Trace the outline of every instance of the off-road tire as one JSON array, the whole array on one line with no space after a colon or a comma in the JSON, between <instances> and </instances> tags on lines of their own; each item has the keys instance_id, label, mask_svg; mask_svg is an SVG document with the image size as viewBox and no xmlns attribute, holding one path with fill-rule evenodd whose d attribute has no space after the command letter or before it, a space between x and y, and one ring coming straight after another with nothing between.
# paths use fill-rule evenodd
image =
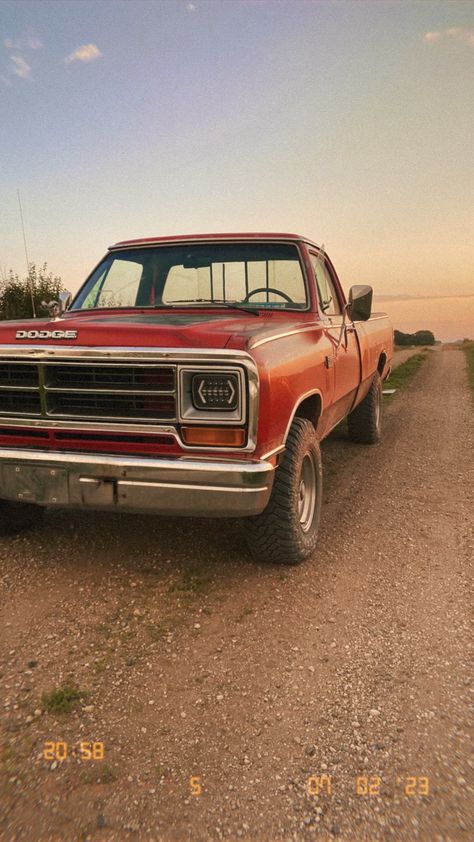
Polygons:
<instances>
[{"instance_id":1,"label":"off-road tire","mask_svg":"<svg viewBox=\"0 0 474 842\"><path fill-rule=\"evenodd\" d=\"M349 438L354 442L366 444L374 444L380 441L381 435L382 411L382 383L378 371L374 377L369 390L366 396L356 408L348 415L348 430Z\"/></svg>"},{"instance_id":2,"label":"off-road tire","mask_svg":"<svg viewBox=\"0 0 474 842\"><path fill-rule=\"evenodd\" d=\"M8 535L17 534L33 528L41 523L44 512L43 507L28 503L18 503L4 500L0 500L0 535Z\"/></svg>"},{"instance_id":3,"label":"off-road tire","mask_svg":"<svg viewBox=\"0 0 474 842\"><path fill-rule=\"evenodd\" d=\"M269 502L263 513L255 517L246 519L245 523L247 540L252 553L257 560L278 564L293 565L300 563L315 550L316 545L322 498L322 466L320 449L313 424L306 419L296 418L291 426L286 443L286 449L275 472L273 488ZM311 489L312 477L314 477L314 497ZM305 504L305 496L306 490L309 496Z\"/></svg>"}]
</instances>

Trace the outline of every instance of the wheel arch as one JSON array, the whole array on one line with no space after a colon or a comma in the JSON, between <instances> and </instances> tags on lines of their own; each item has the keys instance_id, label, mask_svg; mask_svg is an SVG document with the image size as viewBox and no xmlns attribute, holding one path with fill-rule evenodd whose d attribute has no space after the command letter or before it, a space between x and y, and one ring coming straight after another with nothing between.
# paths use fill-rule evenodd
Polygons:
<instances>
[{"instance_id":1,"label":"wheel arch","mask_svg":"<svg viewBox=\"0 0 474 842\"><path fill-rule=\"evenodd\" d=\"M382 351L379 357L377 368L378 373L382 378L382 375L388 360L388 356L385 351Z\"/></svg>"},{"instance_id":2,"label":"wheel arch","mask_svg":"<svg viewBox=\"0 0 474 842\"><path fill-rule=\"evenodd\" d=\"M286 444L287 438L293 421L296 417L305 418L311 422L316 430L323 410L323 399L320 390L316 389L306 394L299 398L293 409L286 428L284 438L284 444Z\"/></svg>"}]
</instances>

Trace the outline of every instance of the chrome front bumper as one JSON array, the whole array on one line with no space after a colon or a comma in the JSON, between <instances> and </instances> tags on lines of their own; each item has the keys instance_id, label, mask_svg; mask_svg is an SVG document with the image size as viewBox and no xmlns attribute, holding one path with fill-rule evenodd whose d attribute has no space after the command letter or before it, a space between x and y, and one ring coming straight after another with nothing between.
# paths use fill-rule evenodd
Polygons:
<instances>
[{"instance_id":1,"label":"chrome front bumper","mask_svg":"<svg viewBox=\"0 0 474 842\"><path fill-rule=\"evenodd\" d=\"M238 517L260 514L267 505L273 484L274 467L267 461L241 461L188 458L137 458L129 456L109 456L83 453L39 452L6 448L0 450L0 499L35 503L39 505L149 513L214 517Z\"/></svg>"}]
</instances>

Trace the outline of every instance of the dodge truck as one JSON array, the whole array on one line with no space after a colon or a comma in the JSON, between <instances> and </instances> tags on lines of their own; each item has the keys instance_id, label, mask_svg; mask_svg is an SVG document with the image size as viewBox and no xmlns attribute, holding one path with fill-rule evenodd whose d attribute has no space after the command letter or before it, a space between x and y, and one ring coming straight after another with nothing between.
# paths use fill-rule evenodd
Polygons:
<instances>
[{"instance_id":1,"label":"dodge truck","mask_svg":"<svg viewBox=\"0 0 474 842\"><path fill-rule=\"evenodd\" d=\"M389 375L393 349L393 332L386 314L372 314L372 288L364 284L351 287L347 300L333 265L324 249L302 236L276 233L248 233L161 237L120 242L110 247L73 299L68 292L46 305L49 318L0 322L0 529L5 533L29 528L38 522L47 506L190 516L245 518L245 533L254 556L273 563L296 564L315 551L322 500L322 468L320 443L346 416L349 439L368 445L380 440L382 417L382 382Z\"/></svg>"}]
</instances>

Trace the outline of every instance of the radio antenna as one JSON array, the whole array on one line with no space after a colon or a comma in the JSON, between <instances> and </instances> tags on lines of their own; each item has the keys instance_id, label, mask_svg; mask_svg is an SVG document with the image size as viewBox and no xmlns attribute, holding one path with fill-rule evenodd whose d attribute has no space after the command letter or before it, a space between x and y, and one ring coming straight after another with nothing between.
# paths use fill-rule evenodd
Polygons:
<instances>
[{"instance_id":1,"label":"radio antenna","mask_svg":"<svg viewBox=\"0 0 474 842\"><path fill-rule=\"evenodd\" d=\"M20 215L23 238L27 271L28 284L30 293L33 317L36 318L36 312L34 300L33 289L33 285L31 277L30 268L25 230L23 214L21 201L20 192L19 188L17 188L17 193Z\"/></svg>"}]
</instances>

